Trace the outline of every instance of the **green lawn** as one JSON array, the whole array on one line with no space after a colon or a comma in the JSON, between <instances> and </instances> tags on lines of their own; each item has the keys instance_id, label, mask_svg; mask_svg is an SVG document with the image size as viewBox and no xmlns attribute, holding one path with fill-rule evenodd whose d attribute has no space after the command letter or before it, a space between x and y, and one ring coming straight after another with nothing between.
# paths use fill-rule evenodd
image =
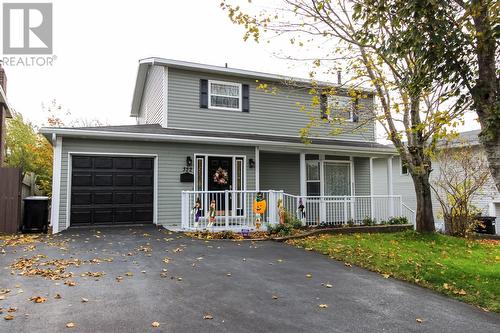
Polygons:
<instances>
[{"instance_id":1,"label":"green lawn","mask_svg":"<svg viewBox=\"0 0 500 333\"><path fill-rule=\"evenodd\" d=\"M379 234L323 235L288 241L288 243L328 255L332 258L357 265L381 273L385 278L392 277L411 282L443 293L464 301L495 312L500 312L500 242L469 240L437 234L424 235L411 231L397 233Z\"/></svg>"}]
</instances>

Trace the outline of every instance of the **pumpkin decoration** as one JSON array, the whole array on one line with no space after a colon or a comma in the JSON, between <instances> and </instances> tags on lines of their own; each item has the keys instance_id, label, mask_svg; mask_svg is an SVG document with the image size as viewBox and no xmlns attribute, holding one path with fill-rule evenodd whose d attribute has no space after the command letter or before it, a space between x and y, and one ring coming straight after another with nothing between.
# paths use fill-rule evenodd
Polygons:
<instances>
[{"instance_id":1,"label":"pumpkin decoration","mask_svg":"<svg viewBox=\"0 0 500 333\"><path fill-rule=\"evenodd\" d=\"M255 225L257 230L259 230L261 226L262 222L262 215L265 213L267 206L266 200L264 198L262 192L258 192L254 201L253 206L253 210L255 214Z\"/></svg>"}]
</instances>

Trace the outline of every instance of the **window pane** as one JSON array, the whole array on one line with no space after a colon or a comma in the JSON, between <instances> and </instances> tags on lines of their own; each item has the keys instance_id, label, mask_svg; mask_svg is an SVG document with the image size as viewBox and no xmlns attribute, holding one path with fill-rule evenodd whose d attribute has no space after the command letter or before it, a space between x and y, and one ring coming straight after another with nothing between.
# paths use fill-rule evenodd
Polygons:
<instances>
[{"instance_id":1,"label":"window pane","mask_svg":"<svg viewBox=\"0 0 500 333\"><path fill-rule=\"evenodd\" d=\"M308 161L307 164L307 180L319 180L319 162L317 161Z\"/></svg>"},{"instance_id":2,"label":"window pane","mask_svg":"<svg viewBox=\"0 0 500 333\"><path fill-rule=\"evenodd\" d=\"M239 98L229 97L211 95L211 106L220 107L230 108L239 109Z\"/></svg>"},{"instance_id":3,"label":"window pane","mask_svg":"<svg viewBox=\"0 0 500 333\"><path fill-rule=\"evenodd\" d=\"M307 182L307 195L310 196L319 196L320 194L320 182Z\"/></svg>"},{"instance_id":4,"label":"window pane","mask_svg":"<svg viewBox=\"0 0 500 333\"><path fill-rule=\"evenodd\" d=\"M211 83L211 94L216 95L230 96L239 97L239 86L232 85L228 85L216 83Z\"/></svg>"}]
</instances>

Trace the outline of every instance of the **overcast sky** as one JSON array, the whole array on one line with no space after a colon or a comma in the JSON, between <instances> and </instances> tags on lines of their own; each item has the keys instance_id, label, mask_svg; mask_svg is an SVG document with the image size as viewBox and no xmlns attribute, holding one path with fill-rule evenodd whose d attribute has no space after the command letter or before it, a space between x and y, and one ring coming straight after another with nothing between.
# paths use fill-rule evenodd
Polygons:
<instances>
[{"instance_id":1,"label":"overcast sky","mask_svg":"<svg viewBox=\"0 0 500 333\"><path fill-rule=\"evenodd\" d=\"M47 116L42 113L41 105L55 99L66 108L77 118L98 118L110 124L134 124L134 119L129 117L132 94L139 59L154 56L223 66L227 62L230 67L306 77L308 70L306 66L288 63L273 56L273 52L284 45L247 42L242 41L242 28L233 25L219 6L220 0L181 1L153 0L128 1L100 0L54 0L53 4L54 28L54 54L58 57L52 67L6 67L8 78L8 98L13 107L35 123L42 124ZM477 128L476 124L469 122L468 128Z\"/></svg>"}]
</instances>

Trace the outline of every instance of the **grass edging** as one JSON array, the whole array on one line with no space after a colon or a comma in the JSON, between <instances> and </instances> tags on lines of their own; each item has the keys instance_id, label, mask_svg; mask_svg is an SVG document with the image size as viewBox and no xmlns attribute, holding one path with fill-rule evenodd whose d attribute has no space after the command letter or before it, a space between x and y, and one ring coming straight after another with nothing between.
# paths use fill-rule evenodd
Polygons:
<instances>
[{"instance_id":1,"label":"grass edging","mask_svg":"<svg viewBox=\"0 0 500 333\"><path fill-rule=\"evenodd\" d=\"M300 234L281 237L272 237L269 239L276 241L281 242L292 239L297 239L319 234L341 234L364 233L388 233L404 231L413 229L413 225L409 224L402 224L400 225L386 225L364 226L359 226L331 228L318 229L310 231Z\"/></svg>"}]
</instances>

